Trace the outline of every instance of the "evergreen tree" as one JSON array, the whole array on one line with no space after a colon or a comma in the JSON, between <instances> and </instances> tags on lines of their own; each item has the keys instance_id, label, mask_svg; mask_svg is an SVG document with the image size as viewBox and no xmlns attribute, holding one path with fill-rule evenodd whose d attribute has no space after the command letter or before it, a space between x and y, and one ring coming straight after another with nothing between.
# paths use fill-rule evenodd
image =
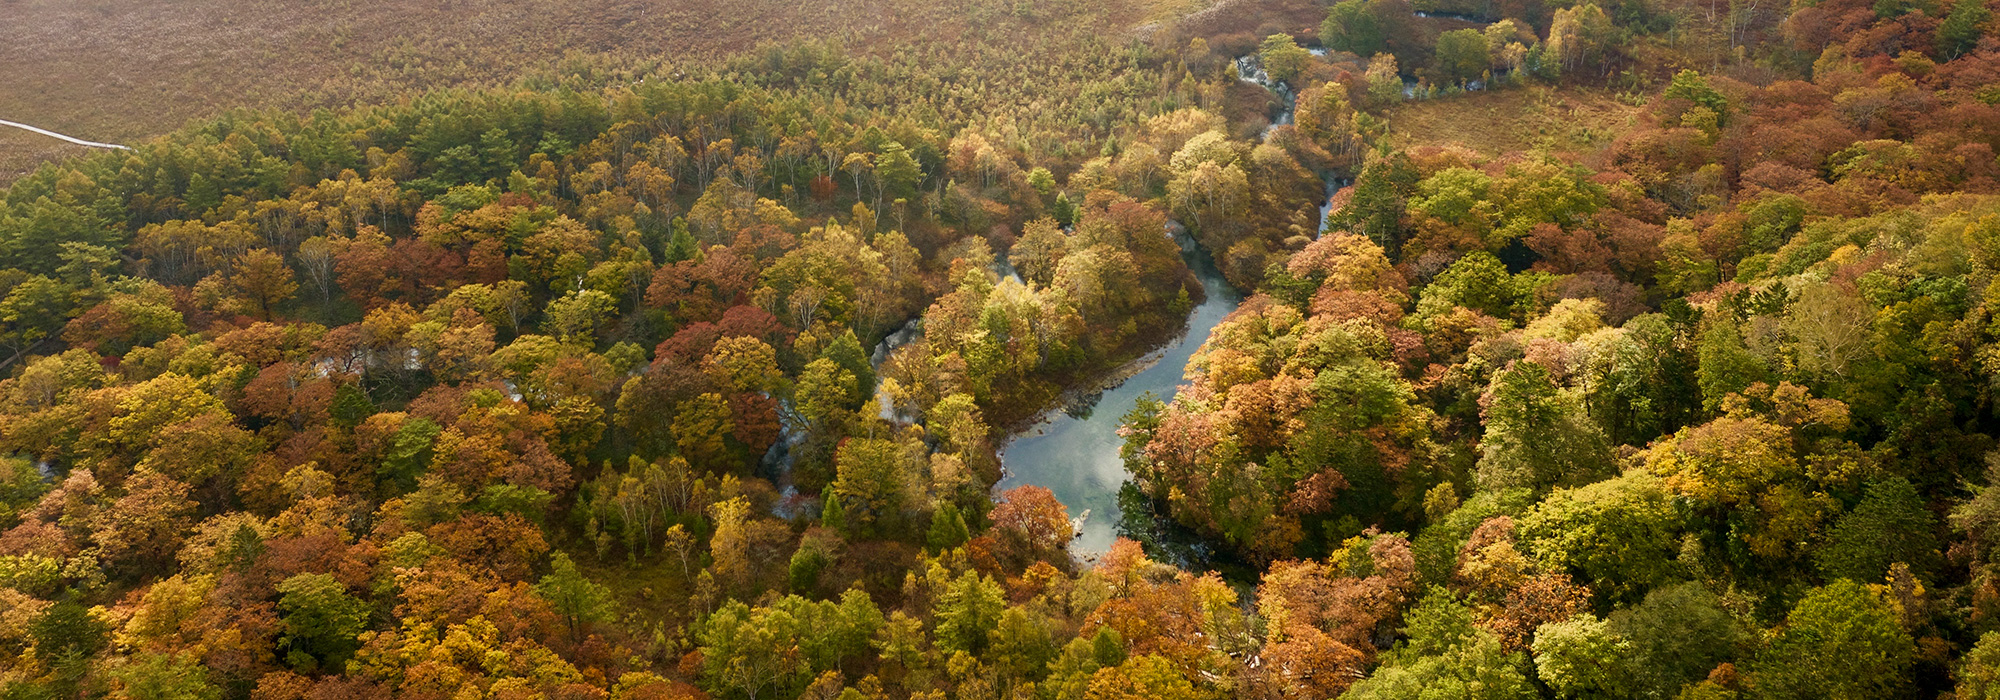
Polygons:
<instances>
[{"instance_id":1,"label":"evergreen tree","mask_svg":"<svg viewBox=\"0 0 2000 700\"><path fill-rule=\"evenodd\" d=\"M296 669L307 672L323 669L338 671L358 646L356 636L366 629L368 613L366 604L348 594L344 585L328 574L308 573L288 578L276 587L280 597L278 602L284 633L280 641L281 647L286 650L285 661Z\"/></svg>"},{"instance_id":2,"label":"evergreen tree","mask_svg":"<svg viewBox=\"0 0 2000 700\"><path fill-rule=\"evenodd\" d=\"M566 553L558 552L552 556L550 573L542 577L535 587L536 594L548 601L565 623L573 642L581 643L585 628L589 623L609 620L612 614L612 601L609 589L586 578Z\"/></svg>"}]
</instances>

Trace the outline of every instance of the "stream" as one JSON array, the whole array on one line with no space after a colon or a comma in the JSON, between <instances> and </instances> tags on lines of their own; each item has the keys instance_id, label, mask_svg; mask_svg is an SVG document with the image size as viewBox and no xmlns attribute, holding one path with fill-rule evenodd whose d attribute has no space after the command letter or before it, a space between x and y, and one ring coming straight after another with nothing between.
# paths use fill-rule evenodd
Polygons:
<instances>
[{"instance_id":1,"label":"stream","mask_svg":"<svg viewBox=\"0 0 2000 700\"><path fill-rule=\"evenodd\" d=\"M1492 24L1493 21L1477 16L1445 12L1435 12L1419 10L1412 14L1418 18L1431 18L1456 20L1483 26Z\"/></svg>"},{"instance_id":2,"label":"stream","mask_svg":"<svg viewBox=\"0 0 2000 700\"><path fill-rule=\"evenodd\" d=\"M1086 559L1108 551L1116 538L1121 519L1118 498L1121 487L1130 480L1121 455L1120 423L1141 397L1150 394L1163 401L1171 401L1183 381L1186 364L1215 326L1237 308L1244 298L1220 273L1210 256L1178 222L1169 222L1166 232L1178 243L1184 260L1204 290L1204 301L1190 311L1184 330L1161 347L1109 375L1123 379L1046 413L1031 427L1006 439L1000 449L1003 476L994 488L997 493L1026 484L1049 488L1071 515L1077 534L1069 549L1075 555ZM1283 104L1270 126L1292 124L1295 94L1289 86L1270 79L1254 55L1236 58L1238 79L1269 89ZM872 349L870 360L877 368L897 349L923 336L921 320L916 318L885 337ZM1319 206L1323 229L1335 193L1352 182L1339 173L1324 174L1324 199ZM897 413L881 392L876 392L882 418L901 423L911 418ZM1019 278L1004 256L993 265L997 276ZM784 459L782 448L793 441L790 435L767 456L767 463ZM1269 126L1259 138L1269 138Z\"/></svg>"},{"instance_id":3,"label":"stream","mask_svg":"<svg viewBox=\"0 0 2000 700\"><path fill-rule=\"evenodd\" d=\"M1076 526L1077 538L1071 545L1072 554L1088 556L1109 551L1120 516L1117 499L1120 488L1129 478L1119 451L1124 441L1117 433L1120 423L1141 396L1150 393L1164 401L1171 400L1183 379L1183 371L1191 355L1204 343L1212 328L1240 305L1242 298L1178 223L1169 226L1181 248L1182 256L1205 291L1205 300L1190 312L1185 332L1135 363L1136 373L1127 368L1127 379L1074 406L1051 412L1031 428L1010 438L1001 448L1003 476L995 488L998 492L1029 483L1049 488L1067 508Z\"/></svg>"},{"instance_id":4,"label":"stream","mask_svg":"<svg viewBox=\"0 0 2000 700\"><path fill-rule=\"evenodd\" d=\"M1009 438L1001 448L1003 475L996 487L997 492L1028 484L1049 488L1071 515L1078 531L1070 552L1085 559L1108 551L1116 536L1121 517L1118 501L1119 490L1130 478L1120 453L1124 441L1117 431L1124 417L1146 393L1170 402L1182 382L1187 362L1208 337L1212 329L1241 303L1243 297L1224 278L1209 257L1178 222L1170 222L1168 231L1180 245L1183 258L1203 288L1206 300L1190 312L1184 332L1115 376L1127 377L1121 382L1060 411L1052 411L1030 429ZM1281 100L1281 110L1271 121L1271 127L1292 123L1296 96L1290 86L1271 79L1253 54L1235 60L1239 80L1266 88ZM1336 174L1326 174L1320 213L1323 229L1334 193L1352 182ZM1269 138L1269 126L1259 138Z\"/></svg>"},{"instance_id":5,"label":"stream","mask_svg":"<svg viewBox=\"0 0 2000 700\"><path fill-rule=\"evenodd\" d=\"M1280 99L1282 107L1279 113L1260 134L1260 140L1268 140L1271 130L1275 127L1294 123L1297 95L1289 85L1272 79L1263 68L1257 55L1251 54L1236 58L1234 64L1239 81L1260 86L1271 92ZM1352 184L1352 179L1333 173L1324 173L1323 178L1323 198L1319 207L1320 230L1324 231L1331 212L1333 199L1338 191ZM1308 50L1315 57L1325 57L1327 52L1323 47Z\"/></svg>"}]
</instances>

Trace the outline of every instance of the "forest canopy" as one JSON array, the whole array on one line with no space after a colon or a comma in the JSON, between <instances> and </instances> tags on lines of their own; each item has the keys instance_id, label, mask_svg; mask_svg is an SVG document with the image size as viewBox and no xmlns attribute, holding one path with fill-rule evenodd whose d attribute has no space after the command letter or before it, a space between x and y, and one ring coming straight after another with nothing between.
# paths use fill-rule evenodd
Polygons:
<instances>
[{"instance_id":1,"label":"forest canopy","mask_svg":"<svg viewBox=\"0 0 2000 700\"><path fill-rule=\"evenodd\" d=\"M125 149L46 163L0 192L0 698L966 698L1972 698L2000 692L2000 454L1995 445L2000 336L2000 26L1978 0L1731 6L1347 0L1325 6L1253 1L1169 10L1136 30L1067 2L991 3L978 18L1037 48L936 37L890 52L798 39L604 80L434 89L338 110L235 110ZM1073 547L1082 518L1041 484L1000 490L1003 444L1177 337L1210 293L1243 299L1198 342L1176 393L1122 407L1122 536L1103 553ZM1402 116L1545 109L1560 101L1628 117L1609 133L1501 150L1393 129Z\"/></svg>"}]
</instances>

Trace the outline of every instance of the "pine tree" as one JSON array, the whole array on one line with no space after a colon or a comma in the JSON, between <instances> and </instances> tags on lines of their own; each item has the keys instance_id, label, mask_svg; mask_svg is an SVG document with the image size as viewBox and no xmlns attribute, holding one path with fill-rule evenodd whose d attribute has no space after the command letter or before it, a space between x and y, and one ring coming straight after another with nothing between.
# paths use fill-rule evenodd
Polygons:
<instances>
[{"instance_id":1,"label":"pine tree","mask_svg":"<svg viewBox=\"0 0 2000 700\"><path fill-rule=\"evenodd\" d=\"M949 550L962 544L969 539L969 530L960 510L955 504L947 500L940 504L932 516L926 539L927 545L934 551Z\"/></svg>"},{"instance_id":2,"label":"pine tree","mask_svg":"<svg viewBox=\"0 0 2000 700\"><path fill-rule=\"evenodd\" d=\"M586 624L610 619L612 612L611 593L606 586L587 580L566 553L556 552L551 561L551 573L541 578L535 587L536 594L549 602L565 623L574 642L581 643Z\"/></svg>"}]
</instances>

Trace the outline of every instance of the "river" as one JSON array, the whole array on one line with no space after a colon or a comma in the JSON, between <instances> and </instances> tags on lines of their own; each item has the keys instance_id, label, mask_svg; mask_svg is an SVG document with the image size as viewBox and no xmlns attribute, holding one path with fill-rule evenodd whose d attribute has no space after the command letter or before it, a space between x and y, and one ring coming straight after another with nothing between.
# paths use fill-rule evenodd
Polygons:
<instances>
[{"instance_id":1,"label":"river","mask_svg":"<svg viewBox=\"0 0 2000 700\"><path fill-rule=\"evenodd\" d=\"M1148 393L1169 402L1183 381L1186 362L1205 341L1213 328L1242 302L1242 296L1223 277L1210 258L1177 223L1170 230L1180 244L1183 257L1204 289L1205 301L1190 312L1184 332L1122 374L1128 378L1077 406L1052 411L1033 427L1008 439L1001 448L1003 475L995 490L1000 491L1027 484L1045 486L1065 505L1077 525L1077 537L1070 547L1074 555L1087 558L1107 551L1115 539L1121 516L1117 494L1130 478L1120 453L1123 441L1117 432L1124 416ZM1238 80L1270 89L1281 102L1280 112L1270 121L1271 127L1292 123L1296 95L1289 85L1270 79L1255 55L1235 59ZM1334 194L1352 181L1334 173L1324 175L1326 200L1319 209L1323 228Z\"/></svg>"},{"instance_id":2,"label":"river","mask_svg":"<svg viewBox=\"0 0 2000 700\"><path fill-rule=\"evenodd\" d=\"M1116 433L1123 418L1147 392L1169 401L1181 383L1186 362L1208 337L1211 329L1238 306L1243 299L1214 266L1208 254L1196 245L1189 236L1176 228L1175 234L1183 256L1205 292L1205 300L1191 311L1185 331L1158 350L1137 362L1144 367L1114 387L1073 408L1052 411L1033 427L1010 438L1000 450L1004 473L996 489L1001 491L1029 483L1049 488L1078 523L1078 536L1070 548L1075 555L1088 556L1107 551L1114 540L1120 515L1116 496L1129 477L1119 452L1124 440Z\"/></svg>"},{"instance_id":3,"label":"river","mask_svg":"<svg viewBox=\"0 0 2000 700\"><path fill-rule=\"evenodd\" d=\"M1177 222L1166 231L1180 244L1182 256L1204 290L1204 301L1190 312L1183 332L1155 351L1112 375L1125 377L1115 385L1047 413L1031 427L1008 438L1000 448L1003 476L995 488L998 493L1025 484L1049 488L1070 514L1078 530L1070 552L1086 559L1107 551L1116 538L1121 516L1118 501L1119 490L1130 478L1120 453L1124 441L1117 433L1123 418L1147 393L1169 402L1183 381L1186 364L1215 326L1241 304L1242 295L1226 281L1209 256ZM1270 124L1283 125L1292 122L1295 96L1289 86L1270 79L1253 55L1236 59L1238 79L1270 89L1283 105ZM871 353L871 363L878 367L894 350L922 336L921 321L912 321L883 339ZM1325 175L1327 202L1351 181L1332 173ZM878 406L884 419L904 420L883 400ZM1006 278L1014 273L1004 258L995 264L995 273ZM1330 207L1323 202L1320 212L1323 226Z\"/></svg>"}]
</instances>

